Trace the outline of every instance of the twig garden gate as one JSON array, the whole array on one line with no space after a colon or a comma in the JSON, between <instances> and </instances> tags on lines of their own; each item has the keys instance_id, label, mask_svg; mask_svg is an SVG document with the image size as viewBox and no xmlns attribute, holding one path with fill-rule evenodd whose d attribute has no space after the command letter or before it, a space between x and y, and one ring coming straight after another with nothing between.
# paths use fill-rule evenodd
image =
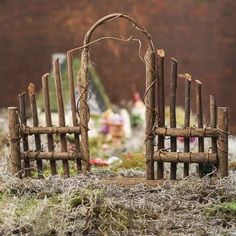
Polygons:
<instances>
[{"instance_id":1,"label":"twig garden gate","mask_svg":"<svg viewBox=\"0 0 236 236\"><path fill-rule=\"evenodd\" d=\"M90 159L88 137L88 123L90 118L89 109L87 102L89 95L88 69L90 58L89 45L102 39L113 39L121 41L140 41L132 37L125 39L110 37L106 37L90 42L91 36L97 27L109 22L118 18L123 18L131 22L136 29L145 35L149 43L149 47L144 58L146 69L146 89L144 100L146 107L146 136L145 140L146 150L146 175L147 179L164 179L164 162L171 162L171 179L176 179L177 163L184 163L184 177L189 175L189 163L198 163L199 167L199 176L203 177L203 166L207 163L214 164L222 178L228 174L228 108L222 107L218 107L218 115L216 102L212 95L210 98L210 126L203 127L202 95L201 90L201 82L196 79L196 106L198 122L198 126L194 127L190 126L190 98L191 76L188 74L182 74L178 76L185 78L185 113L184 128L176 128L176 97L177 79L178 75L177 70L177 61L172 58L171 63L170 90L170 128L165 127L164 59L165 55L163 50L155 50L150 34L140 25L127 15L120 13L115 13L106 16L97 21L90 29L85 36L83 47L76 48L67 52L68 77L69 81L71 107L73 126L68 128L65 123L64 104L61 83L61 77L59 61L58 59L54 61L53 66L57 97L58 112L59 122L58 126L53 126L51 117L48 80L50 75L46 74L42 77L42 85L44 98L46 127L39 126L35 93L34 85L32 84L28 87L33 123L33 127L27 126L26 111L26 93L19 94L19 110L15 107L8 107L9 127L10 151L9 157L12 175L13 174L21 178L23 176L31 176L31 160L36 160L37 170L39 178L43 176L43 159L50 160L51 175L57 174L56 160L62 160L64 175L69 177L69 160L75 160L78 172L90 170ZM73 53L77 49L82 49L81 60L81 66L78 78L78 88L80 96L78 101L79 105L78 110L76 104L74 86L73 65L72 67ZM75 150L69 152L67 146L67 141L66 134L73 134L75 139ZM190 137L198 137L198 152L190 152ZM41 134L47 134L48 152L41 151ZM61 149L59 153L54 150L53 135L59 135ZM184 137L184 152L177 152L177 137ZM211 152L204 150L204 138L210 137L212 145ZM28 135L34 135L35 143L35 151L29 150ZM165 148L165 136L170 137L170 151ZM155 97L156 89L158 102L156 110ZM156 136L158 140L157 149L155 152L155 142ZM154 167L157 162L157 172ZM20 150L23 145L23 151ZM79 120L77 118L78 112Z\"/></svg>"}]
</instances>

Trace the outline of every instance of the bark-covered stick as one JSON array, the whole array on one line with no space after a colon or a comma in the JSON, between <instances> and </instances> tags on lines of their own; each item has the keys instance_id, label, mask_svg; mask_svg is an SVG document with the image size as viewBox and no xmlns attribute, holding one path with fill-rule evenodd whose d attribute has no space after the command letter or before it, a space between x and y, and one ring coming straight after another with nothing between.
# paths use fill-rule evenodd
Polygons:
<instances>
[{"instance_id":1,"label":"bark-covered stick","mask_svg":"<svg viewBox=\"0 0 236 236\"><path fill-rule=\"evenodd\" d=\"M212 128L216 128L217 124L217 107L216 100L211 94L210 96L210 125ZM211 140L212 149L212 153L217 153L217 139L216 137L212 137Z\"/></svg>"},{"instance_id":2,"label":"bark-covered stick","mask_svg":"<svg viewBox=\"0 0 236 236\"><path fill-rule=\"evenodd\" d=\"M44 100L45 115L46 121L46 126L48 127L52 127L51 111L50 106L49 88L48 82L49 78L49 74L48 73L42 76L42 88ZM54 150L54 146L53 135L51 134L47 134L48 150L49 152L53 152ZM54 160L50 160L50 164L51 172L52 175L56 175L57 174L56 161Z\"/></svg>"},{"instance_id":3,"label":"bark-covered stick","mask_svg":"<svg viewBox=\"0 0 236 236\"><path fill-rule=\"evenodd\" d=\"M165 54L163 49L159 49L158 51L157 49L157 65L158 81L157 85L158 95L158 118L157 116L158 127L165 127L165 101L164 82L164 62ZM164 177L164 163L160 161L158 161L157 164L157 179L163 179ZM158 150L166 148L165 147L165 136L163 135L159 135L158 138Z\"/></svg>"},{"instance_id":4,"label":"bark-covered stick","mask_svg":"<svg viewBox=\"0 0 236 236\"><path fill-rule=\"evenodd\" d=\"M216 163L217 161L217 155L216 153L198 152L175 152L159 151L154 153L154 160L161 160L166 162L177 163L181 162L184 163L190 163L188 162L195 163Z\"/></svg>"},{"instance_id":5,"label":"bark-covered stick","mask_svg":"<svg viewBox=\"0 0 236 236\"><path fill-rule=\"evenodd\" d=\"M217 128L219 129L219 133L220 133L219 137L217 140L218 157L219 161L219 167L218 167L221 178L222 177L228 176L228 138L229 126L228 122L229 118L229 108L227 107L219 107L218 110L218 123Z\"/></svg>"},{"instance_id":6,"label":"bark-covered stick","mask_svg":"<svg viewBox=\"0 0 236 236\"><path fill-rule=\"evenodd\" d=\"M184 128L168 128L156 127L155 129L155 133L158 135L162 135L178 137L216 137L217 139L219 133L217 128L213 128L209 127L203 128L190 127Z\"/></svg>"},{"instance_id":7,"label":"bark-covered stick","mask_svg":"<svg viewBox=\"0 0 236 236\"><path fill-rule=\"evenodd\" d=\"M154 179L154 163L153 159L154 147L154 138L153 129L155 122L155 82L156 76L155 71L155 52L148 49L145 55L146 69L146 88L145 99L146 111L145 116L146 122L146 136L145 140L146 148L146 178L150 180L150 179Z\"/></svg>"},{"instance_id":8,"label":"bark-covered stick","mask_svg":"<svg viewBox=\"0 0 236 236\"><path fill-rule=\"evenodd\" d=\"M196 84L196 104L197 116L198 128L202 128L203 126L203 115L202 98L202 84L199 80L195 80ZM204 139L203 137L199 137L198 140L198 151L200 152L204 152ZM203 171L204 165L201 163L199 163L199 167L198 171L199 173L199 177L203 177L204 175L204 169Z\"/></svg>"},{"instance_id":9,"label":"bark-covered stick","mask_svg":"<svg viewBox=\"0 0 236 236\"><path fill-rule=\"evenodd\" d=\"M36 100L35 91L35 87L33 83L30 83L28 87L29 97L30 98L31 110L33 121L33 125L34 127L38 127L39 125L38 116ZM43 164L42 160L36 160L38 175L39 178L43 178ZM41 139L39 134L35 134L35 143L36 151L40 152L41 150Z\"/></svg>"},{"instance_id":10,"label":"bark-covered stick","mask_svg":"<svg viewBox=\"0 0 236 236\"><path fill-rule=\"evenodd\" d=\"M186 79L185 80L185 96L184 101L185 111L184 126L185 128L190 127L190 112L191 98L190 94L191 90L191 75L189 74L185 74ZM185 137L184 140L184 152L189 152L190 150L190 139L189 137ZM187 177L189 174L189 163L184 163L184 177Z\"/></svg>"},{"instance_id":11,"label":"bark-covered stick","mask_svg":"<svg viewBox=\"0 0 236 236\"><path fill-rule=\"evenodd\" d=\"M61 81L61 76L59 60L58 57L53 63L54 75L56 91L57 99L58 114L59 120L59 126L65 126L65 121L64 104L62 92ZM61 152L66 152L67 150L67 143L66 134L60 134L60 138ZM69 176L69 164L68 160L64 160L62 161L63 165L64 176Z\"/></svg>"},{"instance_id":12,"label":"bark-covered stick","mask_svg":"<svg viewBox=\"0 0 236 236\"><path fill-rule=\"evenodd\" d=\"M176 126L176 99L177 81L177 61L173 58L171 58L171 65L170 84L170 128L175 128ZM171 167L170 178L171 180L175 180L176 178L177 167L177 163L171 163ZM170 140L171 148L171 152L176 152L177 150L177 141L176 137L171 137Z\"/></svg>"},{"instance_id":13,"label":"bark-covered stick","mask_svg":"<svg viewBox=\"0 0 236 236\"><path fill-rule=\"evenodd\" d=\"M74 88L74 84L73 65L73 58L72 53L68 52L67 55L67 65L68 75L70 94L70 99L71 105L72 119L73 125L74 127L78 127L77 113L76 110L77 110L76 106L75 93ZM74 134L75 144L75 152L79 152L80 150L80 139L79 134ZM81 159L77 158L79 159L76 160L77 172L79 172L82 170L82 166Z\"/></svg>"},{"instance_id":14,"label":"bark-covered stick","mask_svg":"<svg viewBox=\"0 0 236 236\"><path fill-rule=\"evenodd\" d=\"M74 160L78 158L78 154L74 152L39 152L29 151L27 152L22 152L20 156L21 156L22 159L26 158L34 160L35 159L39 159L52 160L56 161L57 160Z\"/></svg>"},{"instance_id":15,"label":"bark-covered stick","mask_svg":"<svg viewBox=\"0 0 236 236\"><path fill-rule=\"evenodd\" d=\"M20 119L24 126L27 126L27 122L26 107L26 92L22 92L24 93L19 94L19 111ZM24 159L24 169L25 175L26 177L30 177L31 175L30 165L30 161L28 159ZM28 151L29 149L28 136L27 134L23 134L22 136L23 146L23 151Z\"/></svg>"},{"instance_id":16,"label":"bark-covered stick","mask_svg":"<svg viewBox=\"0 0 236 236\"><path fill-rule=\"evenodd\" d=\"M74 133L79 134L81 133L81 131L80 127L67 127L69 126L63 127L56 126L48 127L32 127L26 126L28 127L22 127L22 132L23 132L28 135L37 134L70 134Z\"/></svg>"},{"instance_id":17,"label":"bark-covered stick","mask_svg":"<svg viewBox=\"0 0 236 236\"><path fill-rule=\"evenodd\" d=\"M22 177L21 170L21 161L20 156L21 158L20 149L20 132L19 125L20 127L19 120L19 119L16 107L8 107L8 121L9 133L10 151L8 161L8 165L10 169L11 174L20 178Z\"/></svg>"},{"instance_id":18,"label":"bark-covered stick","mask_svg":"<svg viewBox=\"0 0 236 236\"><path fill-rule=\"evenodd\" d=\"M80 98L79 101L80 126L81 128L81 152L83 157L85 170L89 172L91 167L90 164L90 154L89 149L88 130L88 126L90 115L89 107L87 102L88 98L88 93L89 93L88 89L89 81L89 73L88 69L90 60L90 55L89 50L88 48L84 48L81 55L81 66L80 71L78 77L78 85Z\"/></svg>"}]
</instances>

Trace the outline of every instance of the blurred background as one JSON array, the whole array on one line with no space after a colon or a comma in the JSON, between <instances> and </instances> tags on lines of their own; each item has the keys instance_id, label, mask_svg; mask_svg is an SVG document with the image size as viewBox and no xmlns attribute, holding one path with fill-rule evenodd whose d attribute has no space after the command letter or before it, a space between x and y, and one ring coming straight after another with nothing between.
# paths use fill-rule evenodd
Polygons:
<instances>
[{"instance_id":1,"label":"blurred background","mask_svg":"<svg viewBox=\"0 0 236 236\"><path fill-rule=\"evenodd\" d=\"M152 35L156 48L164 48L166 57L166 91L168 95L168 89L170 58L174 56L178 61L178 73L189 72L196 79L201 80L204 84L203 88L205 116L208 117L208 109L209 94L215 95L220 106L229 106L231 110L231 132L236 132L236 111L234 98L236 86L236 46L235 42L236 32L236 1L228 0L150 0L146 1L140 0L113 1L107 0L86 0L81 1L73 0L59 0L55 1L41 0L0 0L0 76L1 83L0 90L0 108L17 105L18 93L26 90L28 84L33 81L39 91L41 87L41 76L46 72L50 71L52 54L57 53L63 53L72 48L82 45L83 37L90 26L102 16L115 12L125 12L143 24ZM92 57L93 65L105 88L106 92L112 103L120 104L131 99L134 91L138 91L142 96L145 88L145 69L138 57L138 45L134 43L122 43L114 41L102 41L92 47ZM103 26L93 35L93 39L103 36L127 37L133 33L132 26L123 19ZM179 103L182 103L183 92L183 85L181 81L178 88Z\"/></svg>"}]
</instances>

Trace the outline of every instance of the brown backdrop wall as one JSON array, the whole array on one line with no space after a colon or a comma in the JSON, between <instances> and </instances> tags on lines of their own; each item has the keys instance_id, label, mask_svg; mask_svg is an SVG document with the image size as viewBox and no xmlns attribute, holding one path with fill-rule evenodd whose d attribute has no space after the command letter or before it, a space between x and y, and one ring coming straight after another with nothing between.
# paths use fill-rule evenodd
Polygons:
<instances>
[{"instance_id":1,"label":"brown backdrop wall","mask_svg":"<svg viewBox=\"0 0 236 236\"><path fill-rule=\"evenodd\" d=\"M204 95L205 105L208 100L208 94L214 94L218 99L219 105L227 105L231 107L231 122L236 128L236 113L234 96L236 87L236 69L235 65L236 59L236 46L235 42L236 32L236 1L228 0L150 0L146 1L140 0L115 1L107 0L66 0L33 0L0 0L0 78L1 82L0 91L0 107L5 107L16 104L18 93L24 90L29 83L33 81L40 89L40 79L42 74L50 70L51 54L55 52L62 52L82 44L84 34L94 21L107 14L114 12L124 12L134 17L146 27L152 35L157 48L163 48L166 53L166 83L169 78L169 72L168 68L170 57L175 57L179 62L179 72L188 72L192 74L193 78L201 80L204 84ZM117 103L124 99L130 99L132 92L135 88L143 93L145 84L144 80L145 70L138 57L138 46L134 43L121 43L110 41L97 43L92 49L92 58L95 67L101 78L112 101ZM106 35L129 37L130 33L136 35L131 26L123 20L118 22L105 25L95 33L94 38ZM182 95L182 82L177 92ZM142 48L146 48L145 41Z\"/></svg>"}]
</instances>

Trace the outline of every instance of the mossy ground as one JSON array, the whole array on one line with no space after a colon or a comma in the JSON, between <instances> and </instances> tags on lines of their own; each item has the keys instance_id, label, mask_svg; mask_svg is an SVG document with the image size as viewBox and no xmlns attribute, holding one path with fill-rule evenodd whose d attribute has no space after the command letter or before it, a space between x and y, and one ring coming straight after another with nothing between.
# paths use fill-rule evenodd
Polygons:
<instances>
[{"instance_id":1,"label":"mossy ground","mask_svg":"<svg viewBox=\"0 0 236 236\"><path fill-rule=\"evenodd\" d=\"M126 177L115 172L103 170L70 178L50 177L41 180L29 179L20 180L7 176L2 176L2 182L0 188L0 235L118 235L222 235L226 235L236 227L235 217L236 207L236 192L235 188L236 180L235 172L228 178L217 180L208 178L200 179L192 177L178 182L169 182L165 181L160 184L152 184L142 181L138 181L128 184L131 170L126 170ZM115 180L122 180L121 182Z\"/></svg>"},{"instance_id":2,"label":"mossy ground","mask_svg":"<svg viewBox=\"0 0 236 236\"><path fill-rule=\"evenodd\" d=\"M234 199L234 200L218 204L213 205L207 208L206 211L209 216L214 217L219 217L228 221L230 221L232 219L236 219L236 199Z\"/></svg>"}]
</instances>

